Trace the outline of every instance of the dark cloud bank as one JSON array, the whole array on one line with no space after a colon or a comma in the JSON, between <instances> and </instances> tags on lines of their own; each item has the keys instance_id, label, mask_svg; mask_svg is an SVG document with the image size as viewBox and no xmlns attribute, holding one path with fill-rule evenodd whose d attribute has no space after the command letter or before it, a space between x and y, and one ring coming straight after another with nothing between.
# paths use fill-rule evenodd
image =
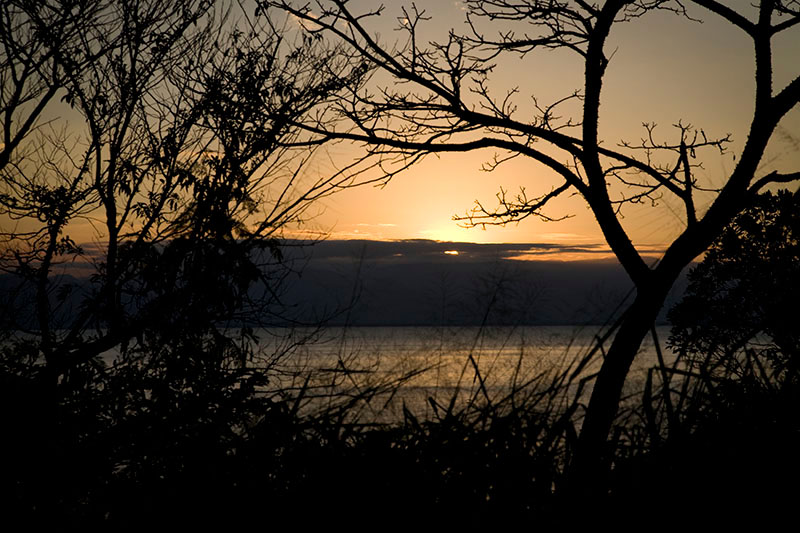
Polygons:
<instances>
[{"instance_id":1,"label":"dark cloud bank","mask_svg":"<svg viewBox=\"0 0 800 533\"><path fill-rule=\"evenodd\" d=\"M528 324L568 324L603 323L631 291L632 286L622 268L612 259L556 261L557 253L606 254L600 246L577 247L548 244L495 244L449 243L423 240L389 241L348 241L326 241L290 250L288 256L298 258L298 275L288 280L283 300L296 308L301 318L309 321L334 313L331 323L358 325L427 325ZM673 291L665 309L669 308L683 292L686 284L682 278ZM540 259L519 260L521 256ZM458 255L444 253L457 251Z\"/></svg>"},{"instance_id":2,"label":"dark cloud bank","mask_svg":"<svg viewBox=\"0 0 800 533\"><path fill-rule=\"evenodd\" d=\"M290 317L293 323L315 324L323 320L332 325L398 326L405 325L512 325L603 324L631 292L632 285L623 270L614 259L555 261L559 253L607 256L607 251L600 246L575 247L550 244L495 244L449 243L424 240L386 241L333 240L314 243L294 242L283 249L285 264L292 268L280 289L280 317ZM54 295L59 287L72 286L67 300L58 306L67 314L81 307L81 295L91 291L89 262L83 261L65 265L64 274L53 280ZM20 289L18 278L0 274L0 287L7 309L15 309L14 323L28 327L36 327L34 308L24 303L34 301L29 287ZM665 322L666 312L682 294L686 284L682 277L673 290L659 320ZM95 261L103 261L99 255L87 250ZM264 291L256 286L254 293Z\"/></svg>"}]
</instances>

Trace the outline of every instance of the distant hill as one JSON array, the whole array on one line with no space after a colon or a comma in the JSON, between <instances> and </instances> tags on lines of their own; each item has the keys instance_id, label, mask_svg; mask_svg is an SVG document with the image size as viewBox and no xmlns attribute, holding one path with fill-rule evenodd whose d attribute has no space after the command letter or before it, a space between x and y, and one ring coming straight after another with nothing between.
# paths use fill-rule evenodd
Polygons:
<instances>
[{"instance_id":1,"label":"distant hill","mask_svg":"<svg viewBox=\"0 0 800 533\"><path fill-rule=\"evenodd\" d=\"M321 320L333 325L395 326L404 325L600 324L605 322L627 296L632 295L632 285L618 263L612 259L558 261L550 259L523 260L519 257L558 257L558 252L591 253L598 250L593 247L578 248L548 244L492 244L452 243L422 240L386 241L331 240L314 243L294 242L283 249L284 263L292 268L279 289L280 301L290 312L281 314L302 323L316 323ZM19 279L4 273L0 278L0 289L3 324L15 323L19 327L35 327L34 297L30 287L19 287ZM58 306L64 323L70 323L69 313L81 307L83 297L91 291L86 264L71 266L52 284L54 298L60 294ZM675 286L659 320L664 323L667 309L675 303L685 289L686 283L683 277ZM254 294L264 289L254 287Z\"/></svg>"},{"instance_id":2,"label":"distant hill","mask_svg":"<svg viewBox=\"0 0 800 533\"><path fill-rule=\"evenodd\" d=\"M489 324L560 324L603 323L633 288L623 269L612 259L575 261L529 260L514 259L533 247L554 245L447 243L431 241L324 241L304 250L306 262L299 276L289 279L283 301L301 309L301 316L309 320L335 310L340 312L331 322L335 324L368 325L477 325L485 321ZM682 278L673 291L667 306L672 305L685 289L685 282Z\"/></svg>"}]
</instances>

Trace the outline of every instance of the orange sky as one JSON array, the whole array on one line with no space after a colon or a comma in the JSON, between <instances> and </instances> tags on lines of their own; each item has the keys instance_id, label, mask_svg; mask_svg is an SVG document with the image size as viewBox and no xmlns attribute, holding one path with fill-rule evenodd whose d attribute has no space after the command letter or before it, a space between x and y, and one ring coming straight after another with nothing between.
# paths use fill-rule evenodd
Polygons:
<instances>
[{"instance_id":1,"label":"orange sky","mask_svg":"<svg viewBox=\"0 0 800 533\"><path fill-rule=\"evenodd\" d=\"M611 35L608 50L615 50L605 81L600 120L601 136L610 147L625 139L637 142L644 133L641 122L656 122L664 136L673 134L671 125L681 120L702 128L711 136L731 133L734 142L725 156L707 151L701 176L707 184L718 184L734 165L734 157L741 150L752 113L754 66L749 38L714 15L694 8L689 13L703 20L702 25L665 13L655 13L633 22L618 25ZM505 228L462 229L451 219L472 207L476 199L491 207L500 186L513 193L522 185L533 195L549 191L553 182L547 169L519 158L490 173L480 171L481 163L491 158L493 151L433 156L395 178L384 188L365 187L349 190L330 197L317 207L318 216L303 229L329 233L332 238L400 239L411 238L479 242L542 242L575 243L603 242L596 224L580 198L563 198L551 204L550 216L575 215L567 221L551 222L529 219ZM503 94L507 88L519 85L518 103L522 110L533 94L542 102L552 101L581 86L583 65L571 53L549 52L501 62L491 77L493 94ZM625 209L623 222L636 244L658 247L674 238L682 228L679 205L667 202L656 208L635 206ZM461 1L416 1L432 18L426 25L426 37L442 40L450 27L463 30ZM780 39L774 51L776 92L798 72L797 53L800 48L800 27L795 27ZM800 151L787 140L771 145L766 155L764 171L774 168L796 171L800 166ZM390 30L399 11L400 2L388 5L380 23L369 26L380 33L383 42L393 42L402 36ZM800 111L794 109L779 128L800 143ZM358 148L339 145L332 150L334 159L341 162L360 153ZM322 161L314 170L324 172L332 167ZM728 2L739 10L745 2Z\"/></svg>"},{"instance_id":2,"label":"orange sky","mask_svg":"<svg viewBox=\"0 0 800 533\"><path fill-rule=\"evenodd\" d=\"M615 26L606 49L614 52L605 80L600 119L601 136L609 147L624 139L637 142L643 134L642 122L656 122L667 140L675 141L671 125L680 120L704 129L710 137L731 133L733 141L726 156L707 151L699 176L706 186L719 185L733 166L746 138L746 129L752 115L754 65L749 38L714 15L694 8L689 13L703 24L658 11L635 21ZM513 194L523 185L531 197L546 193L557 183L550 170L523 158L514 159L490 173L481 171L482 164L494 156L493 150L432 156L399 175L383 188L368 186L346 190L319 201L309 210L306 224L287 233L291 236L325 236L332 239L419 239L487 243L553 243L573 246L604 243L593 217L580 198L564 196L551 203L548 213L551 217L572 216L565 221L547 222L531 218L507 227L462 229L452 218L466 213L477 199L490 208L495 206L495 196L501 187ZM532 95L546 105L582 87L582 64L575 54L558 51L533 54L521 59L515 56L501 61L490 77L492 94L501 95L513 87L520 87L516 101L521 113L530 108ZM678 204L668 200L657 206L626 206L623 223L636 244L649 251L662 249L683 229ZM763 174L773 169L792 171L800 170L800 110L794 109L783 121L764 159ZM466 32L462 2L451 0L417 0L416 5L432 18L422 26L423 38L443 41L449 29ZM800 25L782 34L774 49L776 92L800 72L796 51L800 50ZM307 168L308 180L327 175L361 155L362 147L342 143L331 146ZM390 2L380 20L372 19L368 27L390 45L404 36L395 29L400 6L410 2ZM86 219L76 219L67 231L79 243L103 238ZM376 6L372 1L362 0L349 3L355 11ZM65 108L58 110L61 119L81 123ZM750 3L738 1L727 3L740 10ZM698 197L697 206L707 205L711 197Z\"/></svg>"}]
</instances>

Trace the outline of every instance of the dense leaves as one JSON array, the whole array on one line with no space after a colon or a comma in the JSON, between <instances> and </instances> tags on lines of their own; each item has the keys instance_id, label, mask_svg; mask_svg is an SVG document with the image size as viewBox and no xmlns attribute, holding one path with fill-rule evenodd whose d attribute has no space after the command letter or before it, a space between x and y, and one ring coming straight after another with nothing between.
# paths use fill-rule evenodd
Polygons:
<instances>
[{"instance_id":1,"label":"dense leaves","mask_svg":"<svg viewBox=\"0 0 800 533\"><path fill-rule=\"evenodd\" d=\"M742 213L728 226L710 249L702 262L690 272L687 292L683 299L669 314L673 327L671 342L674 347L697 358L711 357L712 362L744 363L744 359L730 356L750 350L756 350L779 372L785 371L790 364L795 372L800 355L800 332L798 325L800 294L800 195L784 190L777 192L759 195L757 202Z\"/></svg>"}]
</instances>

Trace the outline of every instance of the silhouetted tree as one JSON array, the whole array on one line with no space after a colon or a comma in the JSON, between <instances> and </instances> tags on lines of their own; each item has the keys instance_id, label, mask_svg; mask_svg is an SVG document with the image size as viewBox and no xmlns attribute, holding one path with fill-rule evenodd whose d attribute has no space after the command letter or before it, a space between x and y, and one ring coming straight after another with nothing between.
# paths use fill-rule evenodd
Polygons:
<instances>
[{"instance_id":1,"label":"silhouetted tree","mask_svg":"<svg viewBox=\"0 0 800 533\"><path fill-rule=\"evenodd\" d=\"M625 312L595 381L571 471L575 490L602 490L608 467L606 441L616 415L623 384L640 345L682 269L709 246L737 214L755 201L760 190L771 183L797 181L800 173L759 172L763 154L781 119L800 102L800 76L783 87L774 90L772 44L777 37L800 24L800 5L795 1L761 0L752 16L715 0L564 2L529 0L465 0L468 28L466 35L451 30L443 42L423 44L419 33L428 18L416 5L403 11L398 30L406 36L405 45L393 49L380 42L369 27L370 21L381 14L382 8L356 12L349 2L336 0L307 3L263 0L260 5L281 7L294 16L310 36L327 35L348 47L352 56L380 73L381 84L370 86L353 84L315 123L302 126L322 139L347 139L366 145L365 164L380 164L385 180L429 154L491 148L499 152L489 169L520 155L550 168L558 177L558 185L538 184L536 194L523 192L512 198L501 191L498 209L477 208L466 220L476 225L515 222L526 218L559 219L542 210L556 197L576 193L586 200L608 243L636 287L636 296ZM739 29L753 42L755 68L754 112L744 147L720 187L703 186L696 172L700 155L707 151L725 151L730 136L708 136L704 130L678 122L673 141L658 139L654 125L646 125L646 136L640 144L623 144L616 148L601 143L599 115L604 78L613 56L606 46L613 27L646 19L651 11L666 10L685 17L688 4L693 4ZM515 89L498 97L490 91L492 71L501 56L512 55L527 58L540 49L559 49L576 55L583 63L583 88L547 105L535 101L535 115L523 117L514 104ZM620 222L620 207L631 202L657 201L662 194L681 202L685 229L668 247L657 265L648 265ZM700 189L716 195L706 210L698 210L694 198ZM577 109L577 116L569 118L569 109Z\"/></svg>"},{"instance_id":2,"label":"silhouetted tree","mask_svg":"<svg viewBox=\"0 0 800 533\"><path fill-rule=\"evenodd\" d=\"M795 491L785 489L800 472L798 454L800 419L796 407L800 399L798 363L797 301L800 296L800 194L786 190L762 193L723 230L699 264L689 272L689 285L681 301L669 311L673 331L668 342L679 355L674 364L653 368L639 413L644 414L646 443L631 444L629 456L620 460L615 471L618 482L610 490L624 496L610 513L625 512L633 501L643 517L655 514L663 501L679 493L684 502L673 517L682 522L690 512L694 524L731 525L751 521L767 528L787 520L792 511ZM734 515L721 516L713 510L737 504L744 508ZM661 383L650 391L650 383Z\"/></svg>"},{"instance_id":3,"label":"silhouetted tree","mask_svg":"<svg viewBox=\"0 0 800 533\"><path fill-rule=\"evenodd\" d=\"M366 71L312 37L293 38L271 13L255 19L232 7L228 12L205 0L109 2L11 0L0 7L0 221L0 262L3 299L0 383L5 434L11 435L14 452L4 456L4 495L17 511L59 521L88 502L100 508L112 473L136 482L162 480L192 470L186 466L195 449L227 457L252 422L269 411L270 400L258 395L269 361L257 360L251 326L282 311L278 297L280 279L288 272L281 259L280 238L286 226L302 219L312 201L352 182L351 176L308 177L303 172L318 143L296 124L345 85L357 83ZM113 365L102 356L116 350Z\"/></svg>"},{"instance_id":4,"label":"silhouetted tree","mask_svg":"<svg viewBox=\"0 0 800 533\"><path fill-rule=\"evenodd\" d=\"M10 2L4 5L3 90L4 136L0 213L4 218L2 267L28 286L30 316L12 316L10 326L35 331L43 357L53 378L136 336L147 326L163 325L164 316L177 317L203 309L206 322L232 318L250 296L248 289L265 274L258 263L277 259L276 239L286 225L301 218L309 203L341 185L339 177L308 180L301 172L314 147L296 123L343 85L363 75L309 38L288 44L280 27L264 16L257 25L229 21L208 2L190 0L166 4L151 2L95 4ZM78 272L92 283L80 287L63 275ZM71 238L77 231L96 242L83 246Z\"/></svg>"},{"instance_id":5,"label":"silhouetted tree","mask_svg":"<svg viewBox=\"0 0 800 533\"><path fill-rule=\"evenodd\" d=\"M778 382L781 376L796 377L800 355L800 333L797 328L798 304L800 300L800 194L782 190L775 193L768 192L760 195L755 202L740 213L712 245L700 264L690 271L688 288L682 299L668 314L672 325L671 345L696 365L700 365L710 373L716 365L724 366L724 373L740 374L746 362L745 352L752 352L768 366Z\"/></svg>"}]
</instances>

